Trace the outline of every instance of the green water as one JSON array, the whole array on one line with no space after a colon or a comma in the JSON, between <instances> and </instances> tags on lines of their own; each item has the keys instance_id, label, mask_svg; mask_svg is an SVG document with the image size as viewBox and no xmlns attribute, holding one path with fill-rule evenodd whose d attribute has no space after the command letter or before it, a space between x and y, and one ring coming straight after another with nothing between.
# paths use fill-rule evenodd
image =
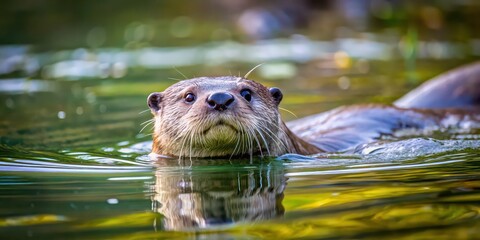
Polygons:
<instances>
[{"instance_id":1,"label":"green water","mask_svg":"<svg viewBox=\"0 0 480 240\"><path fill-rule=\"evenodd\" d=\"M144 100L149 92L161 90L175 81L179 74L173 69L158 71L142 71L120 79L88 79L71 81L12 78L1 81L19 81L21 90L1 93L2 109L0 167L0 234L5 239L79 238L84 239L245 238L352 238L397 238L419 239L435 236L450 238L474 238L480 234L480 160L478 131L439 133L424 143L425 147L407 150L386 144L380 153L364 155L331 154L310 158L288 155L278 159L172 160L152 163L148 159L151 125L142 130L142 123L151 118ZM343 90L337 86L338 74L320 79L309 76L295 84L289 84L290 79L263 80L263 84L282 87L285 97L282 106L301 116L354 102L390 102L412 87L404 83L402 73L388 75L384 71L399 63L372 62L371 66L378 66L367 74L350 74L351 88ZM448 66L462 62L419 62L418 72L423 80L443 71ZM207 68L180 68L185 75L206 72ZM394 139L390 142L408 146L408 139ZM295 119L289 113L283 112L285 119ZM217 71L228 73L232 69L225 68ZM239 66L240 71L246 72L246 66ZM255 72L251 78L261 78ZM441 142L432 147L432 142Z\"/></svg>"}]
</instances>

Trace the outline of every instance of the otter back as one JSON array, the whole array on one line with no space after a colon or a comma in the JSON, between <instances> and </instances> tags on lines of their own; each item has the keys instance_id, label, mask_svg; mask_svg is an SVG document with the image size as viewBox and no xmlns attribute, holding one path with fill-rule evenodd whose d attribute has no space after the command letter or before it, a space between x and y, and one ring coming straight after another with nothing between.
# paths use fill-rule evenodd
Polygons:
<instances>
[{"instance_id":1,"label":"otter back","mask_svg":"<svg viewBox=\"0 0 480 240\"><path fill-rule=\"evenodd\" d=\"M421 108L425 109L442 108L468 108L480 106L480 61L472 64L454 69L438 76L426 82L419 87L413 90L401 98L394 102L395 106L403 108Z\"/></svg>"},{"instance_id":2,"label":"otter back","mask_svg":"<svg viewBox=\"0 0 480 240\"><path fill-rule=\"evenodd\" d=\"M327 152L345 151L364 143L367 143L386 135L393 135L398 130L404 129L431 130L438 130L450 128L466 128L479 125L480 120L480 62L455 69L431 79L398 100L391 106L371 104L367 105L356 105L334 109L330 111L310 116L286 123L291 131L306 141Z\"/></svg>"}]
</instances>

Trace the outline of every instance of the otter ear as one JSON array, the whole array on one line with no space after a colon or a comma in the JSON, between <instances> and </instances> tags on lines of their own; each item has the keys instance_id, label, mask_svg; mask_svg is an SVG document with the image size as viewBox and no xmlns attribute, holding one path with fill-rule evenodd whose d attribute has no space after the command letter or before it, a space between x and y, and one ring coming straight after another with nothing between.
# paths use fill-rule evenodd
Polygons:
<instances>
[{"instance_id":1,"label":"otter ear","mask_svg":"<svg viewBox=\"0 0 480 240\"><path fill-rule=\"evenodd\" d=\"M269 91L274 100L277 104L278 105L282 100L283 99L283 95L280 89L275 87L273 87L269 89Z\"/></svg>"},{"instance_id":2,"label":"otter ear","mask_svg":"<svg viewBox=\"0 0 480 240\"><path fill-rule=\"evenodd\" d=\"M156 92L154 92L149 95L147 99L147 103L149 107L153 112L158 112L156 111L160 110L160 104L162 97L162 93Z\"/></svg>"}]
</instances>

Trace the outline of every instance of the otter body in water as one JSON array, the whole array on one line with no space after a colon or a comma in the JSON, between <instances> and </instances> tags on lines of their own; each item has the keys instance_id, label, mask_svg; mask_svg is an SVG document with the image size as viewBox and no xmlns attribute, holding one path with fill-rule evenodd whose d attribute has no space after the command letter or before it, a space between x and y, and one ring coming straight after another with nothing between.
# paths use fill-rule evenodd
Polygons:
<instances>
[{"instance_id":1,"label":"otter body in water","mask_svg":"<svg viewBox=\"0 0 480 240\"><path fill-rule=\"evenodd\" d=\"M480 122L480 62L448 73L433 79L396 102L396 106L376 105L362 105L337 108L328 112L307 117L284 124L277 109L283 95L278 88L268 88L254 81L238 77L204 77L181 81L169 87L163 92L156 92L149 95L147 102L154 116L154 128L152 154L183 157L216 157L249 155L276 156L287 153L310 154L343 151L353 148L361 144L370 142L384 135L393 134L396 130L408 128L425 129L446 128Z\"/></svg>"}]
</instances>

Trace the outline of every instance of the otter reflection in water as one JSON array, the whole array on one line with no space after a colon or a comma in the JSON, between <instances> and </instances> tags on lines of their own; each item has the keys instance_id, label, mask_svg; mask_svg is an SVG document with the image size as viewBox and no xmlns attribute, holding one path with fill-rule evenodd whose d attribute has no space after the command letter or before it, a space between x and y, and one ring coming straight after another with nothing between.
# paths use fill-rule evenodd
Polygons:
<instances>
[{"instance_id":1,"label":"otter reflection in water","mask_svg":"<svg viewBox=\"0 0 480 240\"><path fill-rule=\"evenodd\" d=\"M252 164L248 161L241 163L230 164L223 166L217 162L213 164L205 160L197 160L192 167L187 168L179 167L176 160L164 160L157 163L162 165L157 168L154 187L153 204L153 210L163 215L163 228L169 230L179 230L193 228L204 228L213 225L264 220L283 216L284 210L282 203L286 180L282 164L276 161L268 162L264 161Z\"/></svg>"},{"instance_id":2,"label":"otter reflection in water","mask_svg":"<svg viewBox=\"0 0 480 240\"><path fill-rule=\"evenodd\" d=\"M386 135L394 135L398 130L407 129L421 130L478 127L480 122L480 62L444 74L426 83L397 101L393 106L376 104L341 107L328 112L299 119L286 124L281 120L278 108L283 96L279 88L268 88L254 81L239 77L204 77L178 82L162 92L155 92L149 95L147 102L154 116L154 127L152 153L152 158L162 155L184 157L215 157L252 155L267 156L276 156L288 153L311 154L323 152L334 152L351 150L363 144L372 142Z\"/></svg>"}]
</instances>

